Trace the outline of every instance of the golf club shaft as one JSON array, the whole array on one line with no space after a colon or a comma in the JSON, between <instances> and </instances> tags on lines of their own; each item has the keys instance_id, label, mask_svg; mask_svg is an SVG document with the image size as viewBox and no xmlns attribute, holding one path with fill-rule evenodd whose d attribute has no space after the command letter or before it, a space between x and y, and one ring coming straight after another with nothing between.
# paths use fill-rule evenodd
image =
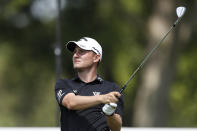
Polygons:
<instances>
[{"instance_id":1,"label":"golf club shaft","mask_svg":"<svg viewBox=\"0 0 197 131\"><path fill-rule=\"evenodd\" d=\"M179 7L177 10L177 14L178 18L170 28L169 30L164 36L153 48L150 52L150 53L147 54L142 61L138 67L131 75L128 80L123 86L120 91L121 95L122 94L124 90L127 86L128 84L133 78L138 71L142 68L145 63L153 53L160 45L162 42L173 29L181 19L184 14L185 10L186 10L185 7ZM102 112L101 115L94 121L88 126L90 126L100 119L104 116L105 116Z\"/></svg>"},{"instance_id":2,"label":"golf club shaft","mask_svg":"<svg viewBox=\"0 0 197 131\"><path fill-rule=\"evenodd\" d=\"M153 48L144 58L140 64L137 68L131 75L128 80L123 86L120 91L121 95L122 94L124 90L127 86L128 84L133 78L138 71L142 68L145 63L150 57L156 49L160 46L163 41L167 36L173 29L180 20L182 18L178 18L170 28L163 38L156 44Z\"/></svg>"}]
</instances>

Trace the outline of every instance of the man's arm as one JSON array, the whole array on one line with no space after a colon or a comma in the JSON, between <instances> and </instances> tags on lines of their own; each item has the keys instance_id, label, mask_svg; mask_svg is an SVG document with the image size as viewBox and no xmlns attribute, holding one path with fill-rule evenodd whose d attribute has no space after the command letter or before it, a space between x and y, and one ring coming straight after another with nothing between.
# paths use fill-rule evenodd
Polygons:
<instances>
[{"instance_id":1,"label":"man's arm","mask_svg":"<svg viewBox=\"0 0 197 131\"><path fill-rule=\"evenodd\" d=\"M120 131L122 124L122 119L120 115L119 114L115 114L111 116L106 116L108 126L110 127L111 131Z\"/></svg>"},{"instance_id":2,"label":"man's arm","mask_svg":"<svg viewBox=\"0 0 197 131\"><path fill-rule=\"evenodd\" d=\"M62 105L66 107L71 110L80 110L89 108L99 104L103 104L110 103L110 102L117 103L118 101L118 97L120 97L120 93L118 92L111 92L109 93L104 95L88 96L82 96L76 95L73 93L69 93L66 95L64 97L62 101Z\"/></svg>"}]
</instances>

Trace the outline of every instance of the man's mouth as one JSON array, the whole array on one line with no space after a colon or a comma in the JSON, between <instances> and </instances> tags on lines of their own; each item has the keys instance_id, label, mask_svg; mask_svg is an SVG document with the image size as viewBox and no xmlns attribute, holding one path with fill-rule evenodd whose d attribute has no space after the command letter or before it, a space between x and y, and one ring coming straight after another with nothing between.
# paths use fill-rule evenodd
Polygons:
<instances>
[{"instance_id":1,"label":"man's mouth","mask_svg":"<svg viewBox=\"0 0 197 131\"><path fill-rule=\"evenodd\" d=\"M74 60L74 63L79 63L81 61L79 60Z\"/></svg>"}]
</instances>

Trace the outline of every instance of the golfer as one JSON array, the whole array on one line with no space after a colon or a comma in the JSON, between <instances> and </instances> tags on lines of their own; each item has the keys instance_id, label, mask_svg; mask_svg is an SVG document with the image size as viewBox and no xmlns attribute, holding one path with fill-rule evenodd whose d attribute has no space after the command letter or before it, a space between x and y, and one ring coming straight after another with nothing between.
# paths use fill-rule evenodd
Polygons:
<instances>
[{"instance_id":1,"label":"golfer","mask_svg":"<svg viewBox=\"0 0 197 131\"><path fill-rule=\"evenodd\" d=\"M119 92L120 90L119 86L114 83L103 80L97 73L97 69L102 59L102 48L99 43L95 40L87 37L83 37L78 41L72 41L68 42L66 46L69 51L73 52L73 67L76 72L76 76L72 79L63 79L57 80L55 87L55 93L57 101L60 107L61 113L61 131L110 131L108 130L115 131L120 131L122 123L123 98Z\"/></svg>"}]
</instances>

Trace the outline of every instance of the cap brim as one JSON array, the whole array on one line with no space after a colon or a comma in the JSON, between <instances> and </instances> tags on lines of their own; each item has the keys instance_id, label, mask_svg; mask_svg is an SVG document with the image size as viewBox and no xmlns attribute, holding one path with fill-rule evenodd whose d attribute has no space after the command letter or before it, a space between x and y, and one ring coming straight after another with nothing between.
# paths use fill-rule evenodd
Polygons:
<instances>
[{"instance_id":1,"label":"cap brim","mask_svg":"<svg viewBox=\"0 0 197 131\"><path fill-rule=\"evenodd\" d=\"M74 52L75 48L77 44L76 45L76 41L69 41L66 46L69 51Z\"/></svg>"}]
</instances>

